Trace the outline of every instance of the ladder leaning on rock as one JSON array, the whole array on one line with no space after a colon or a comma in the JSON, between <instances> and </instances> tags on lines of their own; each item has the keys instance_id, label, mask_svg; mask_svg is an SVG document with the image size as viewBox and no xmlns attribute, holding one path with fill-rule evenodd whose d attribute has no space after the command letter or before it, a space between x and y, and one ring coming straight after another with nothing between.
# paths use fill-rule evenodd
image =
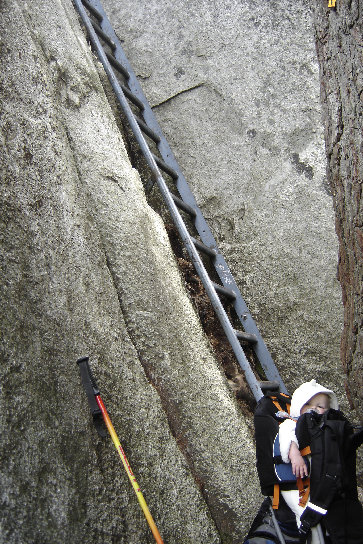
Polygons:
<instances>
[{"instance_id":1,"label":"ladder leaning on rock","mask_svg":"<svg viewBox=\"0 0 363 544\"><path fill-rule=\"evenodd\" d=\"M152 182L157 184L198 275L202 282L255 399L259 400L263 395L263 390L274 388L286 393L287 391L273 361L243 298L207 224L205 219L158 124L153 112L129 63L99 0L72 0L84 24L91 44L106 72L119 103L133 132L151 172ZM248 344L253 350L258 362L262 368L268 381L265 382L257 378L241 345L241 341ZM233 307L242 327L242 331L235 329L222 304L220 296L224 297ZM213 282L204 265L201 255L209 258L222 284ZM186 221L193 224L193 237L189 232ZM187 219L183 220L182 212Z\"/></svg>"}]
</instances>

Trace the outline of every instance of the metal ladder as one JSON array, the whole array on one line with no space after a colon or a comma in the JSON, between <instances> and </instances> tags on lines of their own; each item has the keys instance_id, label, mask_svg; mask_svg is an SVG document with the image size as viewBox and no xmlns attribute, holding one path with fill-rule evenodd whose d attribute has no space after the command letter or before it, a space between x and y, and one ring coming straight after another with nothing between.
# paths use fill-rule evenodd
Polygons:
<instances>
[{"instance_id":1,"label":"metal ladder","mask_svg":"<svg viewBox=\"0 0 363 544\"><path fill-rule=\"evenodd\" d=\"M286 388L281 378L243 298L207 224L204 217L158 124L151 108L129 63L99 0L72 0L82 20L93 48L97 54L107 74L113 89L150 169L153 182L157 184L194 266L203 284L255 399L259 400L263 395L263 390L274 388L286 393ZM252 349L267 378L267 382L257 379L242 347L240 341L247 342ZM243 330L236 330L232 324L219 297L224 297L234 308ZM212 281L200 256L208 257L220 280L221 284ZM191 235L183 218L182 213L193 225L197 234ZM166 179L173 187L173 192L169 189Z\"/></svg>"}]
</instances>

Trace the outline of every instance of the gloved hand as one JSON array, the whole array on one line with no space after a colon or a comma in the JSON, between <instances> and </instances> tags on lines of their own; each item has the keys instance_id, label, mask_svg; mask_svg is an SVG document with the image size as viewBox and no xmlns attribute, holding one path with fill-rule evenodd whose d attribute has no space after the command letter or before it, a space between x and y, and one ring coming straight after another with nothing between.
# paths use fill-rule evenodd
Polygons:
<instances>
[{"instance_id":1,"label":"gloved hand","mask_svg":"<svg viewBox=\"0 0 363 544\"><path fill-rule=\"evenodd\" d=\"M316 511L309 507L309 503L308 505L304 511L300 518L301 523L301 527L306 527L310 528L315 526L320 522L322 517L323 517L323 514Z\"/></svg>"},{"instance_id":2,"label":"gloved hand","mask_svg":"<svg viewBox=\"0 0 363 544\"><path fill-rule=\"evenodd\" d=\"M299 540L299 544L305 544L306 542L312 527L315 527L320 521L324 514L317 512L308 506L307 506L300 518L301 524L299 530L299 534L300 538Z\"/></svg>"}]
</instances>

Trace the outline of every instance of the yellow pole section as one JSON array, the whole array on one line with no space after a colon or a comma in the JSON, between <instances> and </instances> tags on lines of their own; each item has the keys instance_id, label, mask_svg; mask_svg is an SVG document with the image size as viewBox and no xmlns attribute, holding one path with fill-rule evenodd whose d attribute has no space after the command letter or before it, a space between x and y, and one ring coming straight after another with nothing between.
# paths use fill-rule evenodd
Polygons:
<instances>
[{"instance_id":1,"label":"yellow pole section","mask_svg":"<svg viewBox=\"0 0 363 544\"><path fill-rule=\"evenodd\" d=\"M157 544L164 544L162 539L146 503L135 477L129 464L127 458L118 438L109 416L101 397L99 395L95 395L97 403L102 413L104 420L113 442L118 452L135 492L146 519L152 532Z\"/></svg>"}]
</instances>

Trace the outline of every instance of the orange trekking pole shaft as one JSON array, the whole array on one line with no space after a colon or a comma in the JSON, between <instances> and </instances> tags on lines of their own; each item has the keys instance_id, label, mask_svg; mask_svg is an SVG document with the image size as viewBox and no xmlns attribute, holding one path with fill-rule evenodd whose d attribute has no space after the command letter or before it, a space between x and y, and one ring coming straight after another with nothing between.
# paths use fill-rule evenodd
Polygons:
<instances>
[{"instance_id":1,"label":"orange trekking pole shaft","mask_svg":"<svg viewBox=\"0 0 363 544\"><path fill-rule=\"evenodd\" d=\"M102 418L112 439L115 447L119 455L136 495L157 544L164 544L160 534L149 510L145 500L128 461L114 428L105 406L102 400L97 386L90 369L87 356L77 361L80 369L82 381L88 398L96 428L101 436L105 436L105 433L100 424Z\"/></svg>"}]
</instances>

